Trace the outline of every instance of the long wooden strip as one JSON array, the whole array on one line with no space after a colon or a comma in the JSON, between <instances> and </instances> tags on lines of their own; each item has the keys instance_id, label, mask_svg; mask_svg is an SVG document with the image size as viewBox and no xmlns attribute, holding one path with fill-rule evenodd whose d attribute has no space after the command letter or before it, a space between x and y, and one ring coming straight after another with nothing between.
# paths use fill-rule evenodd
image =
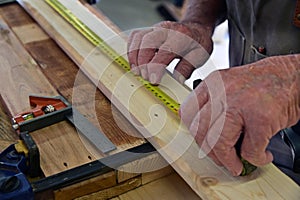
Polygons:
<instances>
[{"instance_id":1,"label":"long wooden strip","mask_svg":"<svg viewBox=\"0 0 300 200\"><path fill-rule=\"evenodd\" d=\"M67 52L74 60L78 61L86 59L84 63L79 62L81 68L90 78L107 96L126 117L135 119L131 121L136 127L156 148L172 165L198 195L205 199L300 199L300 193L299 186L289 179L276 168L272 164L262 167L250 176L246 177L238 177L234 178L228 174L225 169L217 167L209 158L199 159L198 157L199 149L186 129L180 125L180 121L178 117L167 111L139 85L135 78L130 74L126 74L99 52L94 50L94 54L89 54L93 50L79 34L73 29L42 1L38 0L19 0L22 4L40 24ZM83 20L89 18L90 13L78 3L74 4L70 2L62 1L71 10L77 10L81 13L79 17ZM168 82L164 85L179 85L173 80L168 78ZM93 27L97 27L98 20L93 19ZM182 93L181 89L177 89L173 92L178 95L178 90ZM121 49L127 44L120 43Z\"/></svg>"}]
</instances>

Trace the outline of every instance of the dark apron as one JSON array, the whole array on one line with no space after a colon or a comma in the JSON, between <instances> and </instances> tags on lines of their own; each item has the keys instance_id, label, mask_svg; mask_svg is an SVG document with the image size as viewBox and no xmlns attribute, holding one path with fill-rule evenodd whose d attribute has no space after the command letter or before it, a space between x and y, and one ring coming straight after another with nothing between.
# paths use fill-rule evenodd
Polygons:
<instances>
[{"instance_id":1,"label":"dark apron","mask_svg":"<svg viewBox=\"0 0 300 200\"><path fill-rule=\"evenodd\" d=\"M295 26L293 22L296 4L296 0L227 0L227 15L229 27L230 40L229 47L230 66L238 66L254 62L260 59L270 56L293 54L300 53L300 28ZM274 158L273 163L300 185L300 173L295 173L293 169L294 167L294 155L292 154L291 147L285 140L286 138L282 131L272 138L268 147L268 148L273 154Z\"/></svg>"}]
</instances>

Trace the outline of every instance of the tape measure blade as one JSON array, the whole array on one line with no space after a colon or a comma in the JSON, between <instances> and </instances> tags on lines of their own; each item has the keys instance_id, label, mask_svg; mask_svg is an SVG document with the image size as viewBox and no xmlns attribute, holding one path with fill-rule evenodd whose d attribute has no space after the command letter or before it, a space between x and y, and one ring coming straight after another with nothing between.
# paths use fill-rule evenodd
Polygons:
<instances>
[{"instance_id":1,"label":"tape measure blade","mask_svg":"<svg viewBox=\"0 0 300 200\"><path fill-rule=\"evenodd\" d=\"M117 54L116 51L103 41L103 39L97 35L79 19L59 1L55 0L46 0L47 3L55 10L67 21L78 31L87 39L93 44L99 48L103 53L114 61L117 65L121 67L126 71L130 71L130 66L127 60L122 56ZM149 91L165 105L169 109L177 115L179 110L180 104L173 99L168 95L161 90L158 87L151 84L147 81L142 78L143 77L138 77L138 80L143 83L146 89Z\"/></svg>"}]
</instances>

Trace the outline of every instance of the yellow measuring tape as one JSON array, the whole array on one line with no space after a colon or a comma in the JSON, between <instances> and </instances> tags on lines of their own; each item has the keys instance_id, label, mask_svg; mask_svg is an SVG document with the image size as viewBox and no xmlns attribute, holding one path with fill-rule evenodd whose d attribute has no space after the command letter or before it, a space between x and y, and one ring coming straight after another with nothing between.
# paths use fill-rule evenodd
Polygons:
<instances>
[{"instance_id":1,"label":"yellow measuring tape","mask_svg":"<svg viewBox=\"0 0 300 200\"><path fill-rule=\"evenodd\" d=\"M126 59L116 53L115 50L105 43L104 40L97 35L81 21L69 10L57 0L44 0L55 10L67 21L87 39L94 45L98 47L104 53L125 70L130 72L130 66ZM145 80L141 77L137 77L140 82L156 97L168 107L169 109L177 114L180 106L181 105L165 93L157 86L152 85L151 83ZM251 164L243 159L241 159L244 167L241 176L249 174L257 168Z\"/></svg>"},{"instance_id":2,"label":"yellow measuring tape","mask_svg":"<svg viewBox=\"0 0 300 200\"><path fill-rule=\"evenodd\" d=\"M55 10L79 32L94 45L100 49L103 53L109 57L126 71L130 71L130 66L126 59L116 53L115 50L105 43L104 40L97 35L88 27L81 21L69 10L57 0L46 0L47 3ZM148 90L172 111L177 114L180 106L181 105L164 92L157 86L153 85L149 82L143 79L142 77L138 76L137 78L146 88Z\"/></svg>"}]
</instances>

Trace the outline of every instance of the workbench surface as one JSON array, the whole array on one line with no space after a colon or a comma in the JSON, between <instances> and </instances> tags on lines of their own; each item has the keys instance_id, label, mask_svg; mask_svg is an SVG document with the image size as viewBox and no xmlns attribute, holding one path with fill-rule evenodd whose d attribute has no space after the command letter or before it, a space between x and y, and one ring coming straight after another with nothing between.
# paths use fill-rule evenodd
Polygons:
<instances>
[{"instance_id":1,"label":"workbench surface","mask_svg":"<svg viewBox=\"0 0 300 200\"><path fill-rule=\"evenodd\" d=\"M0 6L0 40L1 44L0 51L1 62L0 69L0 88L2 104L0 104L0 150L17 141L18 137L11 127L11 116L29 109L28 94L34 94L50 96L61 94L70 102L76 102L76 108L96 126L117 146L117 150L105 155L94 149L89 143L79 136L75 129L66 122L62 122L32 133L31 134L38 146L41 156L41 166L43 173L47 177L126 150L147 143L137 131L110 102L90 81L83 73L79 71L77 66L22 8L17 2ZM173 170L170 166L166 165L165 167L152 172L142 173L131 173L125 172L120 169L111 171L103 175L63 188L52 191L51 196L56 199L106 199L114 197L118 199L170 199L195 199L199 198ZM139 161L147 163L164 162L157 152ZM96 15L106 20L110 26L114 26L99 11ZM93 104L85 101L88 97L94 100ZM76 89L78 95L74 97L72 92ZM147 192L147 197L143 195Z\"/></svg>"}]
</instances>

